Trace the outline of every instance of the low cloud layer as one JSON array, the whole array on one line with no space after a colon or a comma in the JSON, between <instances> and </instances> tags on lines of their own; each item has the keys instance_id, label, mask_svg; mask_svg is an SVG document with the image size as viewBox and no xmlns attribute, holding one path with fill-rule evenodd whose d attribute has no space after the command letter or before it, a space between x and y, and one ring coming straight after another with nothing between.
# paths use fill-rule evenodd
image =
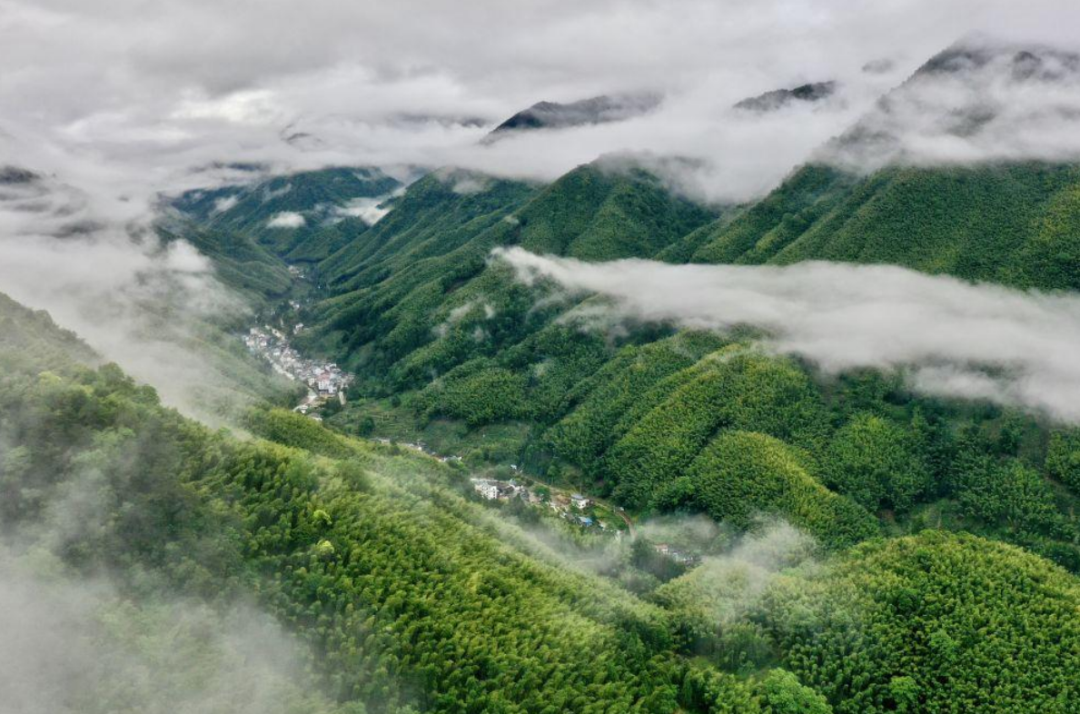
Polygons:
<instances>
[{"instance_id":1,"label":"low cloud layer","mask_svg":"<svg viewBox=\"0 0 1080 714\"><path fill-rule=\"evenodd\" d=\"M304 694L295 683L302 669L301 651L269 617L250 608L236 607L225 616L201 604L180 601L136 607L105 579L72 581L54 574L42 576L0 553L0 688L4 698L0 710L25 714L86 714L90 712L137 711L146 714L265 714L319 709L318 699Z\"/></svg>"},{"instance_id":2,"label":"low cloud layer","mask_svg":"<svg viewBox=\"0 0 1080 714\"><path fill-rule=\"evenodd\" d=\"M293 212L281 212L273 216L267 223L267 228L275 229L280 228L293 229L303 227L306 222L304 216L299 213Z\"/></svg>"},{"instance_id":3,"label":"low cloud layer","mask_svg":"<svg viewBox=\"0 0 1080 714\"><path fill-rule=\"evenodd\" d=\"M972 285L949 277L931 276L902 268L814 262L788 266L675 265L639 260L592 263L532 254L518 247L494 253L513 267L519 279L531 284L545 279L572 293L596 293L609 299L604 307L592 306L602 317L671 323L685 327L726 332L743 325L759 328L767 335L762 342L770 350L807 359L829 374L863 367L905 371L915 389L934 395L982 399L1024 407L1073 424L1080 421L1080 296L1017 291L990 285Z\"/></svg>"},{"instance_id":4,"label":"low cloud layer","mask_svg":"<svg viewBox=\"0 0 1080 714\"><path fill-rule=\"evenodd\" d=\"M155 386L168 403L210 420L209 402L235 392L233 380L219 372L201 341L207 336L207 322L241 317L249 308L215 279L210 262L185 241L163 244L151 228L152 208L149 195L114 195L108 186L89 184L102 192L89 192L73 186L50 173L7 169L7 181L0 184L0 291L31 308L48 310L59 324L76 332L107 360L116 362L136 378ZM20 165L36 165L40 156L18 156ZM69 175L80 176L78 162L67 167Z\"/></svg>"}]
</instances>

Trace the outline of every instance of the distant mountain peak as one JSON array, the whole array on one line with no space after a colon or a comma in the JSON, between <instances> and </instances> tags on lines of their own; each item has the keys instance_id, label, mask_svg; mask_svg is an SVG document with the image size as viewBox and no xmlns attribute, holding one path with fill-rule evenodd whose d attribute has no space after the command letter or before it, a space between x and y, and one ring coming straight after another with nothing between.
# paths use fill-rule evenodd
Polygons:
<instances>
[{"instance_id":1,"label":"distant mountain peak","mask_svg":"<svg viewBox=\"0 0 1080 714\"><path fill-rule=\"evenodd\" d=\"M1050 46L1009 43L971 37L958 42L930 58L903 83L879 99L874 108L818 154L823 161L861 172L876 170L888 164L971 164L1019 160L1080 161L1080 142L1073 138L1080 135L1080 54Z\"/></svg>"},{"instance_id":2,"label":"distant mountain peak","mask_svg":"<svg viewBox=\"0 0 1080 714\"><path fill-rule=\"evenodd\" d=\"M486 138L490 141L509 133L534 130L566 128L621 121L642 115L656 108L662 102L662 96L654 93L635 93L637 94L602 95L564 104L548 101L541 101L515 114L495 128Z\"/></svg>"},{"instance_id":3,"label":"distant mountain peak","mask_svg":"<svg viewBox=\"0 0 1080 714\"><path fill-rule=\"evenodd\" d=\"M4 165L0 167L0 185L28 184L33 183L41 179L41 175L29 170L20 167L9 165Z\"/></svg>"},{"instance_id":4,"label":"distant mountain peak","mask_svg":"<svg viewBox=\"0 0 1080 714\"><path fill-rule=\"evenodd\" d=\"M1005 70L1011 80L1022 82L1032 80L1046 82L1055 82L1071 77L1080 76L1080 54L1044 45L1029 45L982 40L966 39L958 42L934 56L918 69L912 78L950 75L955 76L972 75L991 66Z\"/></svg>"},{"instance_id":5,"label":"distant mountain peak","mask_svg":"<svg viewBox=\"0 0 1080 714\"><path fill-rule=\"evenodd\" d=\"M813 103L826 99L834 94L838 86L835 80L802 84L796 87L773 90L762 94L744 99L735 104L733 108L752 112L763 113L779 110L794 103Z\"/></svg>"}]
</instances>

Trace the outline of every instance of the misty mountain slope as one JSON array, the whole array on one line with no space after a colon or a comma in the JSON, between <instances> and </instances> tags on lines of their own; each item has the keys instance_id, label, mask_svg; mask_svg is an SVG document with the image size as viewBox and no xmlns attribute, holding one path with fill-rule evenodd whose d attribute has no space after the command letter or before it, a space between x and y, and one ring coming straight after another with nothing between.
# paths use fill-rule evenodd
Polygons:
<instances>
[{"instance_id":1,"label":"misty mountain slope","mask_svg":"<svg viewBox=\"0 0 1080 714\"><path fill-rule=\"evenodd\" d=\"M650 257L715 217L707 209L672 194L657 178L640 168L621 171L606 170L602 164L578 167L548 187L531 202L514 215L522 224L518 245L533 252L554 254L594 261L633 257Z\"/></svg>"},{"instance_id":2,"label":"misty mountain slope","mask_svg":"<svg viewBox=\"0 0 1080 714\"><path fill-rule=\"evenodd\" d=\"M580 167L547 187L517 185L459 171L441 171L413 185L384 219L315 268L316 279L327 283L329 296L304 313L299 344L348 364L360 376L348 406L328 419L336 428L411 440L445 427L458 430L447 449L487 439L487 427L499 428L498 460L614 499L640 513L690 510L750 529L753 512L784 516L836 548L872 536L882 527L910 531L929 519L948 529L965 529L1019 543L1074 569L1080 568L1076 526L1069 517L1077 495L1050 463L1048 424L982 403L929 399L911 394L902 374L860 373L827 379L806 363L719 349L729 342L749 347L754 335L705 343L669 328L611 321L603 301L523 282L490 251L504 245L598 261L626 257L742 263L791 262L814 259L888 263L1017 285L1070 287L1075 170L1070 165L1029 162L986 163L971 167L890 167L863 174L819 162L803 166L765 199L715 216L664 191L646 172L607 172L601 163ZM744 453L743 479L717 477L740 449ZM488 461L493 450L480 446L471 456ZM676 356L667 348L694 344Z\"/></svg>"},{"instance_id":3,"label":"misty mountain slope","mask_svg":"<svg viewBox=\"0 0 1080 714\"><path fill-rule=\"evenodd\" d=\"M317 340L321 348L347 357L363 345L373 368L401 361L401 371L412 375L442 373L472 357L495 354L532 334L554 317L554 312L533 313L528 291L506 279L506 269L488 264L492 248L516 244L599 260L629 256L647 257L712 219L713 214L665 191L651 175L638 171L616 172L584 165L542 190L483 178L485 190L461 195L453 189L466 179L472 184L482 179L431 176L412 185L393 212L370 231L318 266L319 278L327 280L336 296L318 306L310 322L315 325L308 339ZM474 336L460 339L466 326ZM478 340L475 328L488 335ZM341 346L327 340L336 336Z\"/></svg>"},{"instance_id":4,"label":"misty mountain slope","mask_svg":"<svg viewBox=\"0 0 1080 714\"><path fill-rule=\"evenodd\" d=\"M171 206L210 235L204 235L199 246L204 253L236 258L234 248L230 244L252 240L265 247L278 258L292 262L314 262L326 258L368 227L381 213L377 206L401 186L400 182L373 168L346 168L342 167L272 177L251 185L227 186L218 189L189 191L171 202Z\"/></svg>"},{"instance_id":5,"label":"misty mountain slope","mask_svg":"<svg viewBox=\"0 0 1080 714\"><path fill-rule=\"evenodd\" d=\"M215 680L171 685L176 706L202 701L193 711L235 711L235 697L251 697L273 711L370 711L375 712L492 710L526 712L589 708L666 712L681 704L689 711L715 711L709 702L688 701L681 690L692 669L675 653L665 614L605 580L563 563L560 555L525 532L458 495L453 472L430 459L345 439L298 415L285 412L254 412L250 424L256 432L313 448L325 457L263 441L237 441L223 431L213 432L160 407L152 390L135 385L113 366L39 379L35 371L6 372L0 380L0 443L6 444L2 475L6 492L0 530L6 548L23 539L49 550L71 588L94 588L91 580L112 572L111 588L128 600L128 613L199 603L211 633L240 599L253 600L295 638L296 669L274 685L280 699L263 702L262 682L243 678L230 694L198 690ZM63 682L78 698L91 697L87 711L109 710L103 690L148 667L142 647L178 645L184 635L175 629L148 638L140 629L108 635L109 643L126 654L101 683ZM159 684L214 664L212 635L204 634L204 644L170 661L170 676L156 675ZM713 684L715 698L748 702L744 711L758 711L755 681L729 677ZM40 643L43 657L63 657L64 633ZM136 708L148 707L143 690L133 686L124 693ZM68 509L91 507L75 524L56 520ZM69 500L84 487L92 487L96 502ZM27 320L19 331L56 328ZM253 677L239 665L236 677Z\"/></svg>"},{"instance_id":6,"label":"misty mountain slope","mask_svg":"<svg viewBox=\"0 0 1080 714\"><path fill-rule=\"evenodd\" d=\"M390 194L402 184L377 169L366 167L339 167L272 177L248 186L229 186L214 190L188 192L173 203L175 207L197 219L210 222L216 227L244 231L261 231L276 216L283 214L297 214L305 218L305 224L313 225L333 214L335 209L343 209L356 199L376 198ZM285 227L283 237L271 242L280 247L289 228ZM266 231L267 243L275 233Z\"/></svg>"},{"instance_id":7,"label":"misty mountain slope","mask_svg":"<svg viewBox=\"0 0 1080 714\"><path fill-rule=\"evenodd\" d=\"M725 661L734 640L747 636L760 646L750 662L762 660L769 647L779 647L784 664L823 693L835 712L936 711L957 707L963 710L1067 712L1080 696L1067 670L1078 666L1075 642L1080 624L1075 614L1079 580L1022 550L968 535L926 531L915 536L875 541L849 551L830 568L804 567L769 576L778 554L783 565L784 550L750 551L738 557L714 560L659 588L655 598L684 617L682 628L695 633L698 650L716 660ZM1039 631L1047 637L1037 648L1024 644ZM746 620L760 624L760 629L744 630Z\"/></svg>"},{"instance_id":8,"label":"misty mountain slope","mask_svg":"<svg viewBox=\"0 0 1080 714\"><path fill-rule=\"evenodd\" d=\"M894 165L940 165L997 162L1020 163L1030 160L1053 162L1080 160L1076 146L1065 138L1077 130L1074 96L1080 85L1080 54L1050 46L969 39L960 41L927 60L911 77L879 99L875 106L839 137L828 143L825 153L837 164L867 171Z\"/></svg>"},{"instance_id":9,"label":"misty mountain slope","mask_svg":"<svg viewBox=\"0 0 1080 714\"><path fill-rule=\"evenodd\" d=\"M216 275L223 283L238 292L255 305L264 304L268 301L283 298L292 287L293 280L283 260L266 247L257 243L253 237L243 232L199 226L192 222L170 221L159 222L158 233L166 241L185 240L212 260Z\"/></svg>"},{"instance_id":10,"label":"misty mountain slope","mask_svg":"<svg viewBox=\"0 0 1080 714\"><path fill-rule=\"evenodd\" d=\"M269 178L249 185L224 186L216 189L189 191L170 201L169 210L158 222L157 231L167 240L184 239L213 260L219 279L258 305L284 297L294 285L287 268L289 263L313 263L325 259L364 232L381 212L377 206L401 185L375 168L334 168Z\"/></svg>"},{"instance_id":11,"label":"misty mountain slope","mask_svg":"<svg viewBox=\"0 0 1080 714\"><path fill-rule=\"evenodd\" d=\"M1068 514L1079 504L1070 469L1055 466L1075 452L1076 440L1031 418L978 405L917 397L902 385L902 376L868 373L832 380L789 360L757 354L708 335L636 332L616 340L572 322L541 327L509 350L484 350L482 344L500 328L476 303L432 343L404 360L405 373L381 387L416 415L419 430L432 420L457 420L482 435L487 425L520 422L531 425L529 436L504 457L550 479L604 495L640 513L678 511L705 512L735 528L748 528L761 513L785 517L835 548L876 535L881 525L904 530L931 519L939 525L1020 543L1075 570L1080 569L1076 524ZM349 431L363 415L385 413L360 397L329 423ZM441 365L447 370L418 392L411 391ZM1046 447L1047 431L1057 431L1061 452ZM746 464L723 478L734 453ZM486 329L478 351L476 335ZM526 306L537 299L522 293Z\"/></svg>"},{"instance_id":12,"label":"misty mountain slope","mask_svg":"<svg viewBox=\"0 0 1080 714\"><path fill-rule=\"evenodd\" d=\"M468 250L472 240L507 229L499 222L536 192L536 186L522 182L494 179L480 174L444 168L427 175L410 186L396 203L394 209L367 232L352 238L347 245L317 265L318 274L338 293L354 290L385 281L424 259L443 260L458 249Z\"/></svg>"},{"instance_id":13,"label":"misty mountain slope","mask_svg":"<svg viewBox=\"0 0 1080 714\"><path fill-rule=\"evenodd\" d=\"M33 645L19 640L9 659L30 664L33 675L8 691L55 711L106 712L120 705L142 711L347 713L620 711L775 714L796 703L798 711L891 711L907 702L981 701L984 711L1068 711L1074 706L1080 589L1075 578L1031 554L975 537L934 533L880 541L816 561L812 542L787 526L774 526L658 588L650 603L580 566L573 543L537 525L526 531L504 515L471 501L463 474L423 456L342 436L291 412L254 410L247 425L263 439L239 440L182 418L112 366L95 371L71 363L67 376L41 374L27 365L0 374L0 479L6 494L0 513L0 598L21 616L7 624L21 634L32 617ZM15 344L69 342L71 336L26 310L12 321ZM990 671L998 691L989 702L974 684ZM732 469L747 468L745 444L734 444Z\"/></svg>"},{"instance_id":14,"label":"misty mountain slope","mask_svg":"<svg viewBox=\"0 0 1080 714\"><path fill-rule=\"evenodd\" d=\"M855 177L827 166L809 165L798 169L780 186L730 219L698 230L686 238L682 244L672 249L678 251L674 258L660 254L671 262L679 262L677 258L684 258L688 261L728 263L747 261L749 257L770 249L777 244L785 245L804 231L807 226L829 212L839 200L843 198L856 181Z\"/></svg>"},{"instance_id":15,"label":"misty mountain slope","mask_svg":"<svg viewBox=\"0 0 1080 714\"><path fill-rule=\"evenodd\" d=\"M1080 154L1054 139L1075 132L1076 113L1069 100L1080 87L1080 55L1047 47L968 41L960 42L933 57L840 136L821 148L813 162L793 173L784 183L738 218L695 237L691 261L737 263L790 263L812 259L900 265L932 273L946 273L967 279L1046 289L1078 289L1075 200Z\"/></svg>"},{"instance_id":16,"label":"misty mountain slope","mask_svg":"<svg viewBox=\"0 0 1080 714\"><path fill-rule=\"evenodd\" d=\"M0 292L0 352L11 370L23 370L35 367L42 370L65 369L73 363L93 365L102 359L75 334L57 327L47 312L30 310Z\"/></svg>"},{"instance_id":17,"label":"misty mountain slope","mask_svg":"<svg viewBox=\"0 0 1080 714\"><path fill-rule=\"evenodd\" d=\"M978 167L926 168L887 168L863 178L839 175L833 169L811 166L800 170L768 197L719 230L693 256L694 261L788 264L805 260L823 260L900 265L931 273L945 273L968 279L1047 289L1079 289L1080 281L1075 226L1079 215L1080 168L1070 165L1028 163Z\"/></svg>"},{"instance_id":18,"label":"misty mountain slope","mask_svg":"<svg viewBox=\"0 0 1080 714\"><path fill-rule=\"evenodd\" d=\"M948 528L971 530L1024 545L1073 569L1080 569L1075 527L1067 517L1077 498L1049 466L1045 424L981 405L918 398L902 385L902 375L857 375L836 381L788 359L712 354L731 341L630 324L604 327L604 302L522 284L504 262L489 258L493 247L521 244L536 250L575 252L594 258L681 252L711 231L722 231L724 260L771 260L807 235L822 235L860 211L867 212L909 183L922 184L918 170L891 170L863 179L836 169L810 164L761 202L709 223L711 215L661 191L649 176L582 167L543 189L449 170L414 183L385 218L314 270L332 294L297 316L307 326L295 342L346 364L360 377L345 408L327 418L338 429L412 440L450 428L460 435L446 442L446 454L463 447L473 465L493 459L603 494L640 513L687 510L706 513L744 529L752 527L752 513L787 517L835 548L872 536L882 527L912 529L928 517ZM1068 167L996 169L988 190L1017 182L1033 191L1070 175ZM746 452L745 479L716 479L734 443ZM962 187L969 173L936 171L963 207L972 202ZM611 238L649 233L659 222L670 225L656 243ZM1024 438L1000 446L996 430L1019 428ZM1004 509L995 503L1007 492L1025 493ZM980 255L969 250L956 265L974 264ZM505 435L482 446L489 428ZM1006 202L1011 221L1025 214Z\"/></svg>"}]
</instances>

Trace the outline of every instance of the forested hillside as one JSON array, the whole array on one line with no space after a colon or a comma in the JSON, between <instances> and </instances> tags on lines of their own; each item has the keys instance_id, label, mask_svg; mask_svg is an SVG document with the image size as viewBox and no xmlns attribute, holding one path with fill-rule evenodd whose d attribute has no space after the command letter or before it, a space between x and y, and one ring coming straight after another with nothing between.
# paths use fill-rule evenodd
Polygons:
<instances>
[{"instance_id":1,"label":"forested hillside","mask_svg":"<svg viewBox=\"0 0 1080 714\"><path fill-rule=\"evenodd\" d=\"M900 85L887 93L857 122L818 151L816 159L795 171L776 189L728 225L714 227L695 236L694 262L790 264L808 259L901 265L926 272L1042 290L1076 290L1080 285L1077 227L1080 170L1069 152L1009 155L1007 137L1031 129L1030 119L1040 112L1049 117L1066 111L1057 101L1034 101L1035 96L1068 95L1080 74L1080 55L1046 46L962 40L931 58ZM976 146L989 143L981 158L966 161L919 152L934 143ZM1031 111L1025 120L1009 124L1012 111Z\"/></svg>"},{"instance_id":2,"label":"forested hillside","mask_svg":"<svg viewBox=\"0 0 1080 714\"><path fill-rule=\"evenodd\" d=\"M214 260L220 279L257 304L286 296L294 282L286 266L291 263L308 263L323 260L365 231L380 213L379 204L393 199L391 195L402 183L373 168L332 168L269 178L250 185L235 185L187 192L173 201L170 209L158 223L159 233L167 240L185 239Z\"/></svg>"},{"instance_id":3,"label":"forested hillside","mask_svg":"<svg viewBox=\"0 0 1080 714\"><path fill-rule=\"evenodd\" d=\"M94 370L79 364L90 352L43 317L5 300L0 393L0 482L5 494L0 524L9 583L39 587L47 564L51 586L86 592L101 577L111 584L90 603L91 619L79 621L111 661L165 668L152 679L182 711L231 711L262 701L263 711L752 712L920 710L959 700L988 711L1071 711L1079 695L1072 677L1080 651L1076 614L1080 599L1076 578L1034 556L980 539L933 533L868 545L819 562L805 546L784 546L787 530L712 560L642 599L611 580L574 566L574 547L554 532L543 539L462 496L462 473L426 457L343 437L295 414L257 409L248 418L249 429L273 440L238 440L225 431L213 432L159 405L153 390L132 383L113 365ZM158 620L197 606L203 622L223 622L243 602L255 602L291 639L302 666L287 672L219 659L241 644L203 645L158 665L153 648L175 646L189 634L161 629ZM64 681L57 710L110 711L118 705L138 709L164 695L138 682L127 664L98 680ZM693 587L718 568L728 568L730 587L690 597ZM242 686L230 689L196 672L220 670L223 664ZM37 360L28 364L11 346L33 346ZM770 567L746 548L775 553ZM83 509L77 522L67 520L72 508ZM110 626L135 618L139 627ZM89 488L92 500L71 499ZM259 688L273 680L273 695Z\"/></svg>"},{"instance_id":4,"label":"forested hillside","mask_svg":"<svg viewBox=\"0 0 1080 714\"><path fill-rule=\"evenodd\" d=\"M825 166L805 166L763 201L713 220L709 212L667 192L655 178L640 170L614 172L597 166L581 167L545 188L457 171L438 171L412 185L387 216L312 270L328 297L287 318L307 325L296 339L303 348L335 358L359 375L347 406L327 411L328 423L346 433L431 442L439 453L460 455L473 467L519 464L531 475L610 498L636 514L695 511L742 530L762 513L784 517L836 549L882 533L909 533L927 525L976 532L1022 545L1080 572L1080 534L1074 516L1078 495L1073 478L1054 465L1073 455L1074 432L1000 407L917 397L898 374L861 373L825 378L803 363L755 351L752 335L723 337L657 328L597 329L592 300L573 299L516 281L508 267L489 258L492 248L509 245L590 260L625 257L694 258L729 262L786 260L816 235L838 243L844 235L879 236L880 260L905 264L904 250L919 269L1023 285L1022 272L1050 276L1035 260L1018 253L1042 250L1046 258L1062 249L1060 241L1038 239L1028 231L1047 204L1060 203L1076 170L1070 167L1029 164L961 169L889 169L863 179ZM799 257L873 261L869 254L828 254L823 245ZM915 224L924 243L904 237Z\"/></svg>"},{"instance_id":5,"label":"forested hillside","mask_svg":"<svg viewBox=\"0 0 1080 714\"><path fill-rule=\"evenodd\" d=\"M585 164L547 185L445 167L427 174L375 207L370 219L308 230L322 203L297 190L288 206L254 189L215 218L220 196L187 196L177 204L199 249L217 258L221 274L263 306L258 317L281 326L300 350L334 360L357 377L345 396L316 409L326 428L289 413L254 411L245 428L276 443L285 474L301 459L307 481L264 502L273 477L226 471L198 484L259 526L243 534L261 544L244 558L276 583L256 587L313 648L313 659L333 673L328 696L445 711L1062 711L1076 709L1080 626L1076 573L1080 573L1080 430L1047 418L985 401L929 397L914 390L903 370L824 373L811 364L766 350L749 327L722 334L616 319L597 296L571 295L547 282L522 280L494 249L511 247L594 262L636 257L675 263L788 264L811 260L888 264L969 280L1050 291L1079 289L1080 173L1075 164L1016 160L931 167L898 161L863 171L823 153L761 199L742 206L699 206L630 161ZM475 505L466 473L544 490L540 505L504 504L490 511ZM552 492L586 494L627 524L624 541L576 510L568 523L547 513ZM712 535L683 552L680 538L652 536L665 520ZM454 468L396 452L396 441L439 455ZM827 148L872 140L865 121ZM273 513L314 514L273 530ZM946 52L919 72L951 67ZM284 212L294 228L270 226ZM302 186L310 174L274 184Z\"/></svg>"},{"instance_id":6,"label":"forested hillside","mask_svg":"<svg viewBox=\"0 0 1080 714\"><path fill-rule=\"evenodd\" d=\"M694 238L701 243L690 259L700 262L788 264L805 260L827 260L900 265L931 273L944 273L968 279L1052 290L1080 290L1078 223L1080 219L1080 170L1074 165L1025 163L951 168L889 168L861 178L820 164L801 168L779 188L726 225L718 226Z\"/></svg>"}]
</instances>

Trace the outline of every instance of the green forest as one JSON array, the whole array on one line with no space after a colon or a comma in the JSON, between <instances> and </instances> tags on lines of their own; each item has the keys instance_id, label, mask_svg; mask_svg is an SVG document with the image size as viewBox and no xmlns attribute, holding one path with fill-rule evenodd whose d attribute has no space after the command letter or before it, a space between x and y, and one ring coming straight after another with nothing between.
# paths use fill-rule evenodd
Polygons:
<instances>
[{"instance_id":1,"label":"green forest","mask_svg":"<svg viewBox=\"0 0 1080 714\"><path fill-rule=\"evenodd\" d=\"M94 635L103 652L153 659L162 645L157 620L193 603L223 623L239 602L254 602L292 635L301 665L285 674L248 671L255 665L228 661L230 675L250 684L259 673L275 682L273 710L333 712L624 712L792 712L937 710L943 705L996 711L1070 711L1080 695L1073 674L1080 665L1080 586L1073 575L1020 548L938 530L882 540L868 512L827 490L807 474L803 457L774 436L737 430L711 443L690 467L710 513L739 522L721 473L709 460L759 483L737 487L813 533L824 517L846 524L827 547L792 548L776 562L719 555L665 584L645 573L628 589L626 573L639 567L634 547L624 547L619 575L577 566L574 542L554 530L543 540L516 518L494 513L470 499L464 471L404 449L348 438L290 411L256 408L245 419L251 438L208 429L161 405L153 389L136 384L113 365L94 367L94 353L47 318L5 299L2 316L0 419L4 570L53 583L108 576L114 589L93 605ZM169 686L205 711L231 711L237 700L215 690L213 699L195 698L189 681L230 653L195 646L167 661ZM89 702L80 711L114 711L140 696L139 682L105 678L71 694ZM858 461L861 440L882 440L898 450L910 445L870 417L854 422L838 450ZM818 439L810 409L798 439ZM752 533L739 542L786 549ZM749 462L739 465L722 456L728 448Z\"/></svg>"}]
</instances>

